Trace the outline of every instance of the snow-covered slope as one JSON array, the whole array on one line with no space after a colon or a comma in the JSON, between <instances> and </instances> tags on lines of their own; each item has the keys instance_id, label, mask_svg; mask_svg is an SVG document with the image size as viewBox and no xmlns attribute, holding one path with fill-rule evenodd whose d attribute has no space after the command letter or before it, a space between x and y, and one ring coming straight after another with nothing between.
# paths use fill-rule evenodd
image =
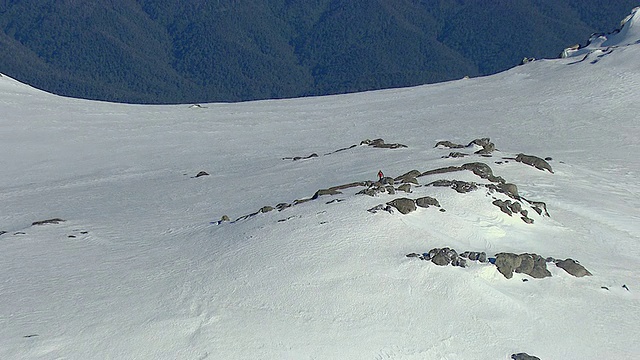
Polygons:
<instances>
[{"instance_id":1,"label":"snow-covered slope","mask_svg":"<svg viewBox=\"0 0 640 360\"><path fill-rule=\"evenodd\" d=\"M326 97L228 104L204 104L200 107L123 105L63 98L36 91L5 76L0 78L0 273L0 359L506 359L520 351L546 359L627 359L640 353L640 282L637 272L640 263L639 158L640 45L631 43L590 61L576 62L576 58L536 61L493 76L426 86ZM492 183L467 171L421 176L411 193L356 195L361 185L305 202L318 190L350 183L376 180L378 169L393 178L414 169L420 172L477 162L489 165L495 174L516 185L522 198L545 202L550 216L538 215L527 201L521 201L534 224L504 213L491 202L509 197L484 186ZM517 273L507 280L494 265L469 260L467 268L444 266L404 256L446 246L461 251L535 253L546 257L578 259L594 276L575 278L549 262L550 277L539 279ZM441 207L420 208L408 214L366 211L400 197L414 198L436 197ZM498 148L488 158L471 153L479 148L448 149L434 146L441 139L463 144L487 136ZM552 158L553 174L512 160L520 153ZM480 188L467 194L426 184L442 179L475 182ZM408 146L395 149L359 145L362 140L379 138ZM299 203L281 211L256 212L263 207ZM442 158L454 150L471 155L461 158ZM31 223L57 218L65 221L40 225ZM223 214L237 221L217 223ZM286 158L318 156L295 161ZM194 177L201 170L211 175Z\"/></svg>"}]
</instances>

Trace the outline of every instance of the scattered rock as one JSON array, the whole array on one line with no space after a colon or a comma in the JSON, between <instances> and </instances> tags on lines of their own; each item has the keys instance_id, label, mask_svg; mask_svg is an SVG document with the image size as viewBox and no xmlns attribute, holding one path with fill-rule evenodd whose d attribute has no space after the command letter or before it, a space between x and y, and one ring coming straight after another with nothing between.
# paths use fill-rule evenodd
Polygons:
<instances>
[{"instance_id":1,"label":"scattered rock","mask_svg":"<svg viewBox=\"0 0 640 360\"><path fill-rule=\"evenodd\" d=\"M495 264L501 274L502 274L508 279L512 278L514 272L523 273L531 276L535 278L542 278L551 276L551 273L547 270L545 259L536 254L521 254L519 255L511 253L500 253L495 255Z\"/></svg>"},{"instance_id":2,"label":"scattered rock","mask_svg":"<svg viewBox=\"0 0 640 360\"><path fill-rule=\"evenodd\" d=\"M408 183L406 183L399 186L398 186L397 190L399 191L403 191L407 193L410 193L411 191L411 185Z\"/></svg>"},{"instance_id":3,"label":"scattered rock","mask_svg":"<svg viewBox=\"0 0 640 360\"><path fill-rule=\"evenodd\" d=\"M292 206L291 204L285 203L280 203L276 205L276 209L279 211L281 211L287 208Z\"/></svg>"},{"instance_id":4,"label":"scattered rock","mask_svg":"<svg viewBox=\"0 0 640 360\"><path fill-rule=\"evenodd\" d=\"M459 256L475 261L479 261L483 263L488 261L487 260L486 253L484 252L480 252L466 251L459 255Z\"/></svg>"},{"instance_id":5,"label":"scattered rock","mask_svg":"<svg viewBox=\"0 0 640 360\"><path fill-rule=\"evenodd\" d=\"M430 250L427 256L423 256L432 262L437 265L441 266L445 266L450 264L454 266L466 267L466 259L459 257L456 251L447 247L444 248L435 248Z\"/></svg>"},{"instance_id":6,"label":"scattered rock","mask_svg":"<svg viewBox=\"0 0 640 360\"><path fill-rule=\"evenodd\" d=\"M403 214L407 214L411 212L416 210L416 205L414 201L414 200L406 198L397 198L387 203L387 205L389 205L395 207L399 212Z\"/></svg>"},{"instance_id":7,"label":"scattered rock","mask_svg":"<svg viewBox=\"0 0 640 360\"><path fill-rule=\"evenodd\" d=\"M529 355L526 353L518 353L516 354L512 354L511 357L512 360L539 360L541 359L535 356Z\"/></svg>"},{"instance_id":8,"label":"scattered rock","mask_svg":"<svg viewBox=\"0 0 640 360\"><path fill-rule=\"evenodd\" d=\"M326 195L333 195L342 194L341 192L335 189L331 188L327 189L321 189L317 191L314 194L311 199L314 200L321 196Z\"/></svg>"},{"instance_id":9,"label":"scattered rock","mask_svg":"<svg viewBox=\"0 0 640 360\"><path fill-rule=\"evenodd\" d=\"M585 268L574 260L572 259L568 259L555 262L556 266L561 268L571 275L576 277L591 276L593 275Z\"/></svg>"},{"instance_id":10,"label":"scattered rock","mask_svg":"<svg viewBox=\"0 0 640 360\"><path fill-rule=\"evenodd\" d=\"M466 146L462 145L453 143L450 141L438 141L434 147L438 147L455 148L463 148Z\"/></svg>"},{"instance_id":11,"label":"scattered rock","mask_svg":"<svg viewBox=\"0 0 640 360\"><path fill-rule=\"evenodd\" d=\"M424 176L438 174L453 172L464 170L460 167L452 166L448 166L450 167L441 168L427 171L422 173L419 177Z\"/></svg>"},{"instance_id":12,"label":"scattered rock","mask_svg":"<svg viewBox=\"0 0 640 360\"><path fill-rule=\"evenodd\" d=\"M197 178L203 176L209 176L209 174L205 171L201 171L197 173L194 177L195 178Z\"/></svg>"},{"instance_id":13,"label":"scattered rock","mask_svg":"<svg viewBox=\"0 0 640 360\"><path fill-rule=\"evenodd\" d=\"M547 170L551 173L553 173L552 169L548 162L538 157L531 155L526 155L521 153L516 156L515 160L534 167L540 170Z\"/></svg>"},{"instance_id":14,"label":"scattered rock","mask_svg":"<svg viewBox=\"0 0 640 360\"><path fill-rule=\"evenodd\" d=\"M408 172L395 178L394 180L396 181L400 181L405 182L405 180L415 180L415 178L421 175L421 172L417 170L412 170ZM409 182L413 182L411 181L406 181Z\"/></svg>"},{"instance_id":15,"label":"scattered rock","mask_svg":"<svg viewBox=\"0 0 640 360\"><path fill-rule=\"evenodd\" d=\"M366 210L372 213L376 213L379 211L383 211L393 214L393 208L389 205L384 204L380 204L368 210Z\"/></svg>"},{"instance_id":16,"label":"scattered rock","mask_svg":"<svg viewBox=\"0 0 640 360\"><path fill-rule=\"evenodd\" d=\"M512 203L508 200L504 201L497 199L492 202L492 204L500 208L502 212L506 213L507 215L512 216L513 211L512 211L510 206L511 204Z\"/></svg>"},{"instance_id":17,"label":"scattered rock","mask_svg":"<svg viewBox=\"0 0 640 360\"><path fill-rule=\"evenodd\" d=\"M402 144L397 143L393 143L389 144L385 143L383 139L379 138L379 139L370 140L368 139L364 140L359 144L362 145L366 145L371 146L377 148L385 148L392 149L403 148L407 148L407 146Z\"/></svg>"},{"instance_id":18,"label":"scattered rock","mask_svg":"<svg viewBox=\"0 0 640 360\"><path fill-rule=\"evenodd\" d=\"M498 191L518 200L519 198L518 190L516 185L511 183L502 183L497 186L499 190Z\"/></svg>"},{"instance_id":19,"label":"scattered rock","mask_svg":"<svg viewBox=\"0 0 640 360\"><path fill-rule=\"evenodd\" d=\"M429 206L433 206L440 207L440 205L437 199L433 198L434 197L424 196L426 197L421 197L415 200L415 202L416 206L424 208L428 208Z\"/></svg>"},{"instance_id":20,"label":"scattered rock","mask_svg":"<svg viewBox=\"0 0 640 360\"><path fill-rule=\"evenodd\" d=\"M307 159L318 157L318 154L314 153L311 154L307 156L303 156L287 157L281 158L284 160L291 160L295 161Z\"/></svg>"},{"instance_id":21,"label":"scattered rock","mask_svg":"<svg viewBox=\"0 0 640 360\"><path fill-rule=\"evenodd\" d=\"M60 222L64 222L65 220L58 218L53 218L51 219L33 222L32 225L37 225L54 224L59 224Z\"/></svg>"},{"instance_id":22,"label":"scattered rock","mask_svg":"<svg viewBox=\"0 0 640 360\"><path fill-rule=\"evenodd\" d=\"M467 156L468 156L468 154L459 152L450 152L447 156L443 156L443 158L461 158Z\"/></svg>"},{"instance_id":23,"label":"scattered rock","mask_svg":"<svg viewBox=\"0 0 640 360\"><path fill-rule=\"evenodd\" d=\"M438 180L426 185L428 186L445 187L449 187L455 190L460 193L465 193L473 191L479 187L474 183L470 183L462 181L454 180Z\"/></svg>"}]
</instances>

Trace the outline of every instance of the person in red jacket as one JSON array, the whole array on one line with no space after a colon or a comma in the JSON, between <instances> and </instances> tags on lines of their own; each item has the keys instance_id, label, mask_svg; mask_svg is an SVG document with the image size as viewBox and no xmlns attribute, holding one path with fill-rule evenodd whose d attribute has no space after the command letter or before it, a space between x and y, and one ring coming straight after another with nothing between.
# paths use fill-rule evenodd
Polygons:
<instances>
[{"instance_id":1,"label":"person in red jacket","mask_svg":"<svg viewBox=\"0 0 640 360\"><path fill-rule=\"evenodd\" d=\"M384 176L383 172L382 172L380 169L378 173L379 181L382 180L382 179Z\"/></svg>"}]
</instances>

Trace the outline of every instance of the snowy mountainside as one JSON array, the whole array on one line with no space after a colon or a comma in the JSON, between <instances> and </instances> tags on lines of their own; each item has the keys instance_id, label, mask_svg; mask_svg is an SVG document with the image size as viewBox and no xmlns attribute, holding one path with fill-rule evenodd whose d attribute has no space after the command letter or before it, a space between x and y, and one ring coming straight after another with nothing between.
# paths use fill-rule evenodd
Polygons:
<instances>
[{"instance_id":1,"label":"snowy mountainside","mask_svg":"<svg viewBox=\"0 0 640 360\"><path fill-rule=\"evenodd\" d=\"M522 352L544 359L632 358L640 352L640 282L636 272L640 262L639 151L640 45L618 39L621 46L592 62L571 58L535 61L500 74L433 85L336 96L226 104L159 106L127 105L63 98L42 92L0 76L0 254L0 295L0 359L92 359L96 358L193 359L505 359ZM405 255L442 247L486 253L489 258L504 251L578 260L593 276L575 277L548 262L550 277L538 279L520 272L507 279L489 262L468 261L466 267L442 266ZM545 203L550 216L538 214L526 200L519 201L534 223L503 212L493 201L516 199L489 187L497 183L465 169L435 174L428 171L472 163L486 164L496 176L516 185L520 197ZM399 190L357 195L377 179L378 169L393 179L413 170L421 172L407 193ZM441 206L419 207L404 216L398 211L366 211L401 197L413 199L434 197ZM521 152L547 159L554 172L544 171L515 160ZM463 194L433 182L452 179L476 184L478 189ZM496 148L489 157L474 153L482 147L466 145L472 140L489 136ZM378 138L407 147L381 148L361 144L361 140ZM351 183L364 183L312 199L317 191ZM295 204L283 210L257 211L283 203ZM448 140L464 147L434 146ZM447 157L452 152L466 153L465 157ZM233 220L218 223L223 214ZM59 218L43 225L33 223ZM194 177L201 170L210 175Z\"/></svg>"}]
</instances>

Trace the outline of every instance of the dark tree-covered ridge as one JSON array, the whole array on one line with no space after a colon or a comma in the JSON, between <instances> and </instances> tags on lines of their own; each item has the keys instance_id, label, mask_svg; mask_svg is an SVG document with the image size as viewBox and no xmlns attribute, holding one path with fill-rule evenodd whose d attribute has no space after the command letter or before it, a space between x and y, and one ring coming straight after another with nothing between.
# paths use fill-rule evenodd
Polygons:
<instances>
[{"instance_id":1,"label":"dark tree-covered ridge","mask_svg":"<svg viewBox=\"0 0 640 360\"><path fill-rule=\"evenodd\" d=\"M586 40L591 33L613 31L638 1L620 0L614 2L554 0L500 0L485 2L466 0L373 0L359 1L325 0L300 1L280 0L250 1L243 0L189 1L129 0L89 2L68 0L7 0L0 2L0 72L42 89L66 96L134 103L181 103L248 100L342 93L421 84L495 73L517 65L523 57L547 58L556 56L566 47Z\"/></svg>"}]
</instances>

